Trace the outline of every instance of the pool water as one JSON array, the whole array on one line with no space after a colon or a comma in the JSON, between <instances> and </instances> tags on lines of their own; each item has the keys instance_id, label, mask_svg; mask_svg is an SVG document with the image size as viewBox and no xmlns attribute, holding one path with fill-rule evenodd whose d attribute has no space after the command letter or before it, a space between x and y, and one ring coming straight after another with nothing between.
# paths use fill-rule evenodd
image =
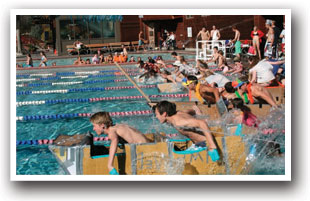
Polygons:
<instances>
[{"instance_id":1,"label":"pool water","mask_svg":"<svg viewBox=\"0 0 310 201\"><path fill-rule=\"evenodd\" d=\"M50 115L65 114L88 113L93 113L101 111L114 112L145 110L151 110L144 99L127 99L123 100L115 100L91 102L61 102L54 104L28 105L20 106L16 108L16 117L34 115ZM74 89L89 88L133 86L129 81L123 82L99 83L86 84L41 86L31 86L17 87L16 102L32 101L74 99L83 99L103 97L136 96L142 95L135 89L127 89L98 91L77 91L70 93L31 94L25 95L20 94L20 92L27 91L38 91L51 90ZM56 119L24 120L16 122L16 140L22 141L26 140L55 139L58 135L63 134L69 135L85 133L89 131L95 134L89 121L89 117L72 117L74 118ZM17 163L16 174L21 175L60 175L65 174L50 151L47 145L18 145L16 149L16 161ZM164 132L168 134L178 133L171 125L161 125L152 113L147 115L125 116L112 116L114 123L125 123L138 129L143 133L153 133ZM284 161L284 157L277 158L262 156L248 173L253 174L285 174ZM21 78L23 74L27 76L37 74L63 72L68 72L108 70L117 70L115 66L96 67L55 69L44 69L32 71L26 71L18 72L17 80ZM116 76L114 77L100 77L76 78L53 80L43 80L19 82L16 84L35 83L51 83L100 80L121 79L125 79L125 77ZM150 95L159 95L168 93L160 93L157 88L142 88L145 94ZM188 96L181 98L150 98L158 101L163 99L171 101L188 101ZM256 143L263 138L261 136L257 138L243 139L250 144ZM124 69L136 69L133 64L128 66L123 66ZM268 123L277 124L280 122L274 122L270 119ZM185 94L185 91L180 91L176 94ZM263 136L264 140L271 140L267 137ZM275 115L269 118L277 119ZM284 144L284 137L280 138ZM221 121L213 124L219 125ZM112 73L100 73L103 75ZM150 85L145 83L138 85ZM264 148L258 146L258 150ZM43 77L38 75L32 77ZM276 160L279 164L275 165Z\"/></svg>"},{"instance_id":2,"label":"pool water","mask_svg":"<svg viewBox=\"0 0 310 201\"><path fill-rule=\"evenodd\" d=\"M93 113L101 111L116 112L146 110L151 110L144 99L129 99L127 100L115 100L91 102L78 102L35 105L26 105L17 107L16 112L16 116L43 115L63 114L72 113ZM16 140L25 140L54 139L60 134L64 134L69 135L85 133L92 130L92 126L89 121L89 117L76 117L78 118L29 120L17 121ZM96 91L76 92L61 94L60 93L19 95L18 93L24 91L37 91L66 89L83 88L89 88L119 86L132 86L132 83L127 80L126 82L85 84L69 85L39 86L33 86L17 87L17 91L16 102L68 99L78 99L102 97L137 96L142 96L136 89L127 89L103 91ZM17 174L45 175L46 174L64 174L56 160L50 152L47 145L42 145L38 146L32 145L19 145L17 148ZM125 123L138 129L143 133L150 133L159 132L159 123L152 114L138 116L118 116L112 117L115 123ZM18 84L31 83L67 82L100 80L111 79L125 79L125 77L120 78L116 77L90 78L82 79L81 78L64 80L46 80L18 82ZM145 94L150 95L158 95L160 94L157 88L142 88ZM18 74L19 80L22 74L26 75L45 73L48 72L40 70L38 71L24 71ZM175 129L167 125L163 127L160 127L161 131L168 133L178 133ZM188 97L182 98L167 98L167 100L176 101L188 101ZM62 72L73 72L78 70L72 68L67 69L56 69ZM80 69L78 71L92 71L100 69L100 67ZM100 70L116 70L114 66L105 66ZM127 66L123 69L131 69L135 66ZM180 90L179 94L186 93ZM160 100L157 98L152 98L152 100ZM55 73L54 69L49 71ZM149 85L144 83L138 85ZM32 76L36 78L42 76ZM157 126L153 123L157 122Z\"/></svg>"}]
</instances>

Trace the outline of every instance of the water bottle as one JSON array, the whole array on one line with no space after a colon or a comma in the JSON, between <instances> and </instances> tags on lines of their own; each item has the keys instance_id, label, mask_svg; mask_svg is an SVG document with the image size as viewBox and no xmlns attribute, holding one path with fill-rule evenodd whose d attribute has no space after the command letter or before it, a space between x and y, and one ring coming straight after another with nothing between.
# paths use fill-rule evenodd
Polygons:
<instances>
[{"instance_id":1,"label":"water bottle","mask_svg":"<svg viewBox=\"0 0 310 201\"><path fill-rule=\"evenodd\" d=\"M250 147L249 152L249 154L246 159L247 164L248 164L254 161L255 159L256 147L257 145L256 144L252 144Z\"/></svg>"}]
</instances>

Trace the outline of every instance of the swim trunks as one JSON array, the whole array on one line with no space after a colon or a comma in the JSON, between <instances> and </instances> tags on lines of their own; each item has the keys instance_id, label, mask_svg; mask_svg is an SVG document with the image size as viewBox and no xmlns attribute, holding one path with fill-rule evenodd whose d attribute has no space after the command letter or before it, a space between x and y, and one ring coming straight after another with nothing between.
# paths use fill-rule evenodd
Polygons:
<instances>
[{"instance_id":1,"label":"swim trunks","mask_svg":"<svg viewBox=\"0 0 310 201\"><path fill-rule=\"evenodd\" d=\"M236 41L235 46L235 54L240 54L241 52L241 42L240 41Z\"/></svg>"}]
</instances>

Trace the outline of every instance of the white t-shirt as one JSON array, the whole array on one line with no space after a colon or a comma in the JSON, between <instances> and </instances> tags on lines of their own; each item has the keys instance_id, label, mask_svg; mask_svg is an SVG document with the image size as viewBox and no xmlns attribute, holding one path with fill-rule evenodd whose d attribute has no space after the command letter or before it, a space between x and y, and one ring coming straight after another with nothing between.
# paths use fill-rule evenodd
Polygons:
<instances>
[{"instance_id":1,"label":"white t-shirt","mask_svg":"<svg viewBox=\"0 0 310 201\"><path fill-rule=\"evenodd\" d=\"M285 35L285 29L283 29L280 35L286 36ZM285 37L282 38L282 43L285 43Z\"/></svg>"},{"instance_id":2,"label":"white t-shirt","mask_svg":"<svg viewBox=\"0 0 310 201\"><path fill-rule=\"evenodd\" d=\"M221 74L215 73L213 74L215 75L211 75L204 79L210 84L214 82L217 83L218 87L224 87L224 86L227 82L231 82L230 81L228 78Z\"/></svg>"},{"instance_id":3,"label":"white t-shirt","mask_svg":"<svg viewBox=\"0 0 310 201\"><path fill-rule=\"evenodd\" d=\"M257 65L252 68L251 68L249 72L252 73L254 71L256 71L257 81L257 83L265 83L270 81L274 79L275 78L272 71L273 70L273 66L267 61L265 60L261 60Z\"/></svg>"},{"instance_id":4,"label":"white t-shirt","mask_svg":"<svg viewBox=\"0 0 310 201\"><path fill-rule=\"evenodd\" d=\"M217 29L213 31L212 40L218 40L218 35L217 35L219 31Z\"/></svg>"},{"instance_id":5,"label":"white t-shirt","mask_svg":"<svg viewBox=\"0 0 310 201\"><path fill-rule=\"evenodd\" d=\"M169 36L170 41L171 40L175 40L175 35L173 34Z\"/></svg>"},{"instance_id":6,"label":"white t-shirt","mask_svg":"<svg viewBox=\"0 0 310 201\"><path fill-rule=\"evenodd\" d=\"M180 64L179 71L181 72L185 71L183 72L187 75L195 75L198 71L199 70L195 68L188 65L182 64L181 66Z\"/></svg>"}]
</instances>

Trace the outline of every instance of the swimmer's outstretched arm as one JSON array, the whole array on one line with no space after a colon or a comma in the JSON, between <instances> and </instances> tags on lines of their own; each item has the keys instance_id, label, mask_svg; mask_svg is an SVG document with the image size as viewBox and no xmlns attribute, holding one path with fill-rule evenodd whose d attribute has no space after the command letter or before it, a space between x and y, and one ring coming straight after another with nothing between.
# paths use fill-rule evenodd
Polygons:
<instances>
[{"instance_id":1,"label":"swimmer's outstretched arm","mask_svg":"<svg viewBox=\"0 0 310 201\"><path fill-rule=\"evenodd\" d=\"M111 141L109 153L108 166L109 173L114 167L113 166L114 159L117 149L118 141L119 143L118 137L116 133L117 132L111 132L113 133L109 133L109 138Z\"/></svg>"}]
</instances>

